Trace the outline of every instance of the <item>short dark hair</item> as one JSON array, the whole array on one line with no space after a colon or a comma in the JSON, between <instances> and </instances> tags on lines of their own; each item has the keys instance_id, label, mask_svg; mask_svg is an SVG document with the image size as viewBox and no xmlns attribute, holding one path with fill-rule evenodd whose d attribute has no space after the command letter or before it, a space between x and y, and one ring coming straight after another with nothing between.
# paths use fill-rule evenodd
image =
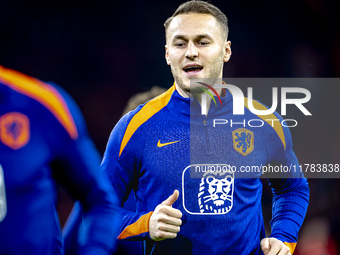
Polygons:
<instances>
[{"instance_id":1,"label":"short dark hair","mask_svg":"<svg viewBox=\"0 0 340 255\"><path fill-rule=\"evenodd\" d=\"M228 24L228 20L226 16L220 9L213 5L207 2L198 0L192 0L184 3L180 5L173 15L166 20L164 24L166 35L169 26L174 17L181 14L197 13L200 14L209 14L216 18L216 19L219 23L220 24L226 39L228 36L228 31L229 33Z\"/></svg>"}]
</instances>

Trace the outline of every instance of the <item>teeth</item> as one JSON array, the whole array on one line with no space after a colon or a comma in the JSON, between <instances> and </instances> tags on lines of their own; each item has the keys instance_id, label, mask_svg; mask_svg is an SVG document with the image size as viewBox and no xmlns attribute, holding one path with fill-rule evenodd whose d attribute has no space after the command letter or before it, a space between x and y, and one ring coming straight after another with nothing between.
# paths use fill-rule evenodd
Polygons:
<instances>
[{"instance_id":1,"label":"teeth","mask_svg":"<svg viewBox=\"0 0 340 255\"><path fill-rule=\"evenodd\" d=\"M187 67L183 70L188 71L195 70L199 69L199 70L203 69L203 67L197 66L191 66Z\"/></svg>"}]
</instances>

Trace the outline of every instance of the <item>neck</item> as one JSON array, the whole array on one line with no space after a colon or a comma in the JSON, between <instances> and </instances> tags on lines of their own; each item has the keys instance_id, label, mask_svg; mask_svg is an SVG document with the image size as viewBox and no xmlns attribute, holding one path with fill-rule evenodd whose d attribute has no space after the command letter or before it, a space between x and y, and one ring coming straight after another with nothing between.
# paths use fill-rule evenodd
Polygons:
<instances>
[{"instance_id":1,"label":"neck","mask_svg":"<svg viewBox=\"0 0 340 255\"><path fill-rule=\"evenodd\" d=\"M182 97L187 98L191 97L190 94L190 93L184 91L177 83L176 81L175 83L175 87L177 91Z\"/></svg>"}]
</instances>

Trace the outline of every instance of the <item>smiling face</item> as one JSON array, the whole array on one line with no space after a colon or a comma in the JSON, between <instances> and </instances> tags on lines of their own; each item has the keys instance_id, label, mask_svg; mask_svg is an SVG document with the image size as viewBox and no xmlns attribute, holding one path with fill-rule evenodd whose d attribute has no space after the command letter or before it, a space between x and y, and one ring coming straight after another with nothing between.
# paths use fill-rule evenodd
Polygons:
<instances>
[{"instance_id":1,"label":"smiling face","mask_svg":"<svg viewBox=\"0 0 340 255\"><path fill-rule=\"evenodd\" d=\"M230 42L226 40L221 27L217 20L212 15L208 14L188 13L190 14L181 14L173 18L168 28L167 33L166 58L167 64L171 66L171 70L178 87L186 93L190 93L190 79L205 78L222 78L223 68L223 63L228 61L231 55Z\"/></svg>"}]
</instances>

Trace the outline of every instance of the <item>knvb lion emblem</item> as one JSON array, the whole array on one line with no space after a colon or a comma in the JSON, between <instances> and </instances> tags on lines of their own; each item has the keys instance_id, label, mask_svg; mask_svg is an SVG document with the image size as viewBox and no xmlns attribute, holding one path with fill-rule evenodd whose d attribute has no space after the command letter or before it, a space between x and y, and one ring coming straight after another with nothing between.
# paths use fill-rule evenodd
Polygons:
<instances>
[{"instance_id":1,"label":"knvb lion emblem","mask_svg":"<svg viewBox=\"0 0 340 255\"><path fill-rule=\"evenodd\" d=\"M234 183L234 173L231 169L230 165L224 164L194 164L184 168L182 175L182 192L183 208L187 213L195 215L218 215L227 214L232 209L233 205Z\"/></svg>"},{"instance_id":2,"label":"knvb lion emblem","mask_svg":"<svg viewBox=\"0 0 340 255\"><path fill-rule=\"evenodd\" d=\"M23 114L16 112L10 112L0 117L0 139L2 143L15 150L19 149L26 145L30 139L30 135L29 120L27 116Z\"/></svg>"},{"instance_id":3,"label":"knvb lion emblem","mask_svg":"<svg viewBox=\"0 0 340 255\"><path fill-rule=\"evenodd\" d=\"M233 195L234 177L232 172L225 172L209 171L204 174L200 184L200 191L198 195L198 201L201 214L223 214L228 213L231 209L233 205Z\"/></svg>"},{"instance_id":4,"label":"knvb lion emblem","mask_svg":"<svg viewBox=\"0 0 340 255\"><path fill-rule=\"evenodd\" d=\"M254 133L251 131L247 129L243 128L238 128L240 129L237 129L232 132L233 142L233 146L235 150L244 156L246 156L251 153L254 149Z\"/></svg>"}]
</instances>

